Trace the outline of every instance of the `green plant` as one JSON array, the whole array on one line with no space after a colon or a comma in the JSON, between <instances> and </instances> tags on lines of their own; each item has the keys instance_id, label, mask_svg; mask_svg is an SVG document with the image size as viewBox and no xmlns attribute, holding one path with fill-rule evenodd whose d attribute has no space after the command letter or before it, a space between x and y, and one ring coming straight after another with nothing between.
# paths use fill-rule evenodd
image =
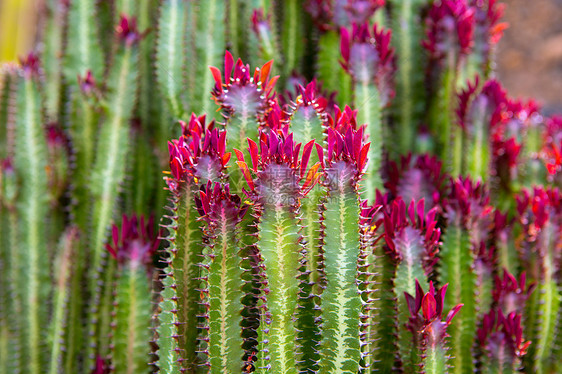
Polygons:
<instances>
[{"instance_id":1,"label":"green plant","mask_svg":"<svg viewBox=\"0 0 562 374\"><path fill-rule=\"evenodd\" d=\"M45 2L43 42L36 52L0 70L0 372L99 373L201 373L373 373L514 372L553 373L561 370L561 336L562 118L542 116L537 103L512 99L497 80L489 80L496 45L505 26L500 21L503 7L493 0L385 1L146 0L138 1L53 0Z\"/></svg>"}]
</instances>

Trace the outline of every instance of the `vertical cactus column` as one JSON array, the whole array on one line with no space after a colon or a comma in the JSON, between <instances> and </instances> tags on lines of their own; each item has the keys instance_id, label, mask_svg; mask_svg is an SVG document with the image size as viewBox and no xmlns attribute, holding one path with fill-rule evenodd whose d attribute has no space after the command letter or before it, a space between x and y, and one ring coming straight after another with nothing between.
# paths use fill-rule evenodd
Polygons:
<instances>
[{"instance_id":1,"label":"vertical cactus column","mask_svg":"<svg viewBox=\"0 0 562 374\"><path fill-rule=\"evenodd\" d=\"M320 329L317 322L319 318L319 295L322 289L322 275L319 267L321 263L320 250L322 245L320 211L321 201L325 194L325 190L321 184L316 184L302 201L301 206L302 217L301 222L303 227L302 234L302 243L303 249L306 253L305 282L301 288L301 307L298 311L297 318L297 327L300 333L300 347L302 366L314 369L319 358L317 347L320 336ZM297 91L299 95L288 111L290 128L296 141L304 143L314 140L320 144L324 141L328 117L326 111L327 101L316 93L316 82L312 81L305 87L299 86ZM310 163L314 165L320 160L316 152L312 152L310 156Z\"/></svg>"},{"instance_id":2,"label":"vertical cactus column","mask_svg":"<svg viewBox=\"0 0 562 374\"><path fill-rule=\"evenodd\" d=\"M420 11L423 6L430 2L427 0L389 0L391 8L391 22L393 33L392 44L396 50L397 60L396 85L396 99L393 104L397 112L398 125L393 135L393 140L396 136L397 149L403 154L409 152L415 145L418 124L415 117L421 113L424 101L422 68L425 61L421 46L422 32Z\"/></svg>"},{"instance_id":3,"label":"vertical cactus column","mask_svg":"<svg viewBox=\"0 0 562 374\"><path fill-rule=\"evenodd\" d=\"M482 361L482 367L486 369L488 373L504 373L508 374L521 372L521 358L526 354L531 342L523 340L523 329L521 325L521 315L514 312L504 315L501 310L494 309L484 316L482 326L478 331L479 344L483 348L484 354Z\"/></svg>"},{"instance_id":4,"label":"vertical cactus column","mask_svg":"<svg viewBox=\"0 0 562 374\"><path fill-rule=\"evenodd\" d=\"M63 233L57 253L57 267L53 270L56 275L56 282L54 286L54 291L53 314L51 318L49 333L50 352L49 363L49 373L52 374L63 372L67 361L74 358L65 354L65 346L66 342L65 325L68 320L69 303L72 297L72 277L77 268L72 260L76 257L79 241L78 235L79 233L77 227L71 227Z\"/></svg>"},{"instance_id":5,"label":"vertical cactus column","mask_svg":"<svg viewBox=\"0 0 562 374\"><path fill-rule=\"evenodd\" d=\"M44 341L41 337L48 318L47 301L50 291L48 268L48 254L45 241L46 231L45 223L48 213L48 192L46 169L47 145L44 131L39 86L39 61L37 56L30 54L22 63L22 74L18 81L14 164L17 175L22 183L18 196L17 206L20 222L18 230L18 245L27 265L19 270L23 272L21 297L23 320L21 336L23 337L21 350L23 371L31 373L39 373L46 361L44 350Z\"/></svg>"},{"instance_id":6,"label":"vertical cactus column","mask_svg":"<svg viewBox=\"0 0 562 374\"><path fill-rule=\"evenodd\" d=\"M394 294L398 301L398 312L397 316L398 326L398 349L404 372L414 371L419 362L419 354L417 345L412 350L411 341L413 336L411 331L406 327L410 314L407 303L399 296L404 293L415 293L416 285L420 283L427 285L428 276L432 273L437 254L440 235L440 229L436 228L437 223L436 216L437 210L433 209L425 214L425 204L423 199L416 203L413 199L408 206L399 198L390 205L384 215L384 222L385 240L392 258L397 264L396 269Z\"/></svg>"},{"instance_id":7,"label":"vertical cactus column","mask_svg":"<svg viewBox=\"0 0 562 374\"><path fill-rule=\"evenodd\" d=\"M118 263L117 278L115 282L115 296L112 341L112 370L116 373L125 373L129 374L147 372L150 352L152 306L152 257L156 250L159 243L153 232L154 224L151 218L146 223L144 217L130 216L132 217L123 216L121 227L113 224L111 242L105 246L111 255Z\"/></svg>"},{"instance_id":8,"label":"vertical cactus column","mask_svg":"<svg viewBox=\"0 0 562 374\"><path fill-rule=\"evenodd\" d=\"M450 357L447 353L448 349L446 345L448 336L447 329L454 317L464 305L460 303L451 309L443 321L443 313L445 296L447 288L447 284L438 290L434 289L433 282L429 282L429 290L426 294L416 279L415 293L415 297L406 292L404 293L410 315L407 325L407 328L413 333L413 344L419 353L420 368L420 372L427 373L445 373L449 368L448 361Z\"/></svg>"},{"instance_id":9,"label":"vertical cactus column","mask_svg":"<svg viewBox=\"0 0 562 374\"><path fill-rule=\"evenodd\" d=\"M449 329L451 345L451 356L454 357L451 361L453 373L463 373L474 369L474 340L476 329L477 313L485 313L487 307L482 304L483 298L476 298L476 292L479 287L476 271L476 258L482 242L487 241L493 220L492 209L489 205L489 197L484 185L479 182L473 182L469 179L462 179L451 180L451 191L444 209L448 224L443 240L441 251L441 261L439 273L439 278L442 283L448 280L452 293L449 301L445 303L445 308L460 302L464 304L463 311L455 320Z\"/></svg>"},{"instance_id":10,"label":"vertical cactus column","mask_svg":"<svg viewBox=\"0 0 562 374\"><path fill-rule=\"evenodd\" d=\"M523 263L529 271L529 275L532 280L537 282L537 290L531 297L530 303L527 311L526 333L534 342L530 349L533 370L538 373L548 373L558 366L561 358L555 348L559 340L559 320L562 297L560 293L561 282L559 274L560 270L560 263L556 259L560 258L560 245L556 243L562 229L562 195L558 189L545 189L536 187L532 192L524 191L518 198L517 206L519 219L523 227L524 243L521 254Z\"/></svg>"},{"instance_id":11,"label":"vertical cactus column","mask_svg":"<svg viewBox=\"0 0 562 374\"><path fill-rule=\"evenodd\" d=\"M109 287L104 286L102 276L107 280L111 279L112 265L105 269L107 255L103 248L111 221L114 216L118 197L119 185L123 182L125 175L126 156L129 149L129 124L137 94L138 78L138 42L141 36L136 26L136 20L123 16L116 28L115 42L116 50L107 81L108 87L106 117L99 131L99 138L96 148L96 155L91 174L91 190L93 201L90 245L91 249L91 269L96 274L90 277L89 289L91 293L90 308L90 322L94 333L90 335L89 358L92 365L97 349L102 356L107 354L108 344L107 336L109 320L100 321L100 318L108 318L109 310L100 313L99 307L108 307L107 299L100 302L100 298L110 296Z\"/></svg>"},{"instance_id":12,"label":"vertical cactus column","mask_svg":"<svg viewBox=\"0 0 562 374\"><path fill-rule=\"evenodd\" d=\"M206 246L200 266L202 270L201 278L202 282L202 298L201 302L203 321L200 327L203 331L201 339L204 343L200 349L207 356L204 363L211 373L222 373L226 372L237 373L242 373L244 351L243 347L244 339L242 335L242 314L243 308L242 301L245 294L242 287L244 278L243 273L248 270L241 267L242 261L239 236L241 231L240 223L248 207L243 205L239 196L230 194L229 187L220 183L213 184L209 181L203 190L199 194L197 201L198 209L204 222L203 233L203 241Z\"/></svg>"},{"instance_id":13,"label":"vertical cactus column","mask_svg":"<svg viewBox=\"0 0 562 374\"><path fill-rule=\"evenodd\" d=\"M326 157L320 148L319 153L324 172L323 183L328 193L324 202L322 227L324 268L326 286L321 296L322 326L322 335L319 348L320 354L319 373L358 373L361 356L360 343L360 318L362 306L362 300L357 283L357 269L360 251L360 238L359 225L361 221L361 211L358 187L367 159L370 144L363 144L363 130L354 131L349 122L342 132L332 129L328 129L328 140Z\"/></svg>"},{"instance_id":14,"label":"vertical cactus column","mask_svg":"<svg viewBox=\"0 0 562 374\"><path fill-rule=\"evenodd\" d=\"M251 166L246 163L242 152L236 151L238 162L249 188L248 196L253 202L253 213L257 218L258 239L256 244L261 257L265 278L261 296L263 301L261 322L258 332L258 336L261 347L256 364L256 372L266 372L269 367L273 373L298 373L298 361L297 353L298 339L295 318L299 304L301 265L304 261L301 244L301 226L298 208L301 200L314 185L317 177L315 171L319 165L313 166L307 174L307 167L314 144L313 139L303 147L302 156L298 156L302 145L293 143L293 134L285 136L271 132L268 134L262 133L259 150L255 142L249 139ZM255 179L250 173L256 173Z\"/></svg>"},{"instance_id":15,"label":"vertical cactus column","mask_svg":"<svg viewBox=\"0 0 562 374\"><path fill-rule=\"evenodd\" d=\"M453 126L454 117L456 90L462 86L466 81L459 77L458 73L465 62L466 55L470 52L474 22L474 11L468 4L466 0L446 0L434 3L430 10L426 21L427 35L423 45L429 54L430 74L437 77L429 104L429 122L436 137L436 144L440 150L439 154L443 160L447 160L446 169L456 176L460 173L461 166L458 162L462 157L462 146L452 148L452 139L462 139L459 129Z\"/></svg>"},{"instance_id":16,"label":"vertical cactus column","mask_svg":"<svg viewBox=\"0 0 562 374\"><path fill-rule=\"evenodd\" d=\"M225 120L225 125L227 129L227 146L229 151L236 149L243 151L247 146L247 139L257 139L260 126L263 122L263 118L271 103L272 91L278 77L269 78L273 61L269 61L261 67L254 70L253 75L248 64L244 65L240 58L235 63L232 55L227 50L224 60L224 82L222 72L214 67L210 67L215 83L212 93L215 102L221 106ZM242 193L243 179L242 174L237 170L232 170L230 178L232 192Z\"/></svg>"},{"instance_id":17,"label":"vertical cactus column","mask_svg":"<svg viewBox=\"0 0 562 374\"><path fill-rule=\"evenodd\" d=\"M206 124L205 117L192 115L189 123L182 123L182 136L169 142L169 160L171 176L165 178L171 195L170 199L169 214L164 217L169 221L163 226L168 232L165 238L168 243L165 276L162 282L164 289L161 296L157 330L158 358L156 365L164 372L176 373L187 370L195 370L198 365L204 362L205 358L198 355L200 348L198 338L201 333L199 322L202 310L199 305L201 298L201 274L200 265L203 254L202 222L198 218L195 201L199 185L209 182L222 182L226 177L225 167L230 158L230 153L226 153L226 133L213 128L214 122Z\"/></svg>"},{"instance_id":18,"label":"vertical cactus column","mask_svg":"<svg viewBox=\"0 0 562 374\"><path fill-rule=\"evenodd\" d=\"M382 188L381 170L383 142L383 134L388 130L383 129L383 108L388 105L393 94L392 79L394 72L393 50L390 46L391 31L386 31L375 24L371 32L368 24L358 25L354 24L351 33L343 27L341 31L341 49L344 67L351 76L353 81L353 90L355 107L359 110L357 120L360 125L366 124L365 133L371 144L368 157L369 162L365 171L364 184L361 191L370 203L374 203L375 191Z\"/></svg>"}]
</instances>

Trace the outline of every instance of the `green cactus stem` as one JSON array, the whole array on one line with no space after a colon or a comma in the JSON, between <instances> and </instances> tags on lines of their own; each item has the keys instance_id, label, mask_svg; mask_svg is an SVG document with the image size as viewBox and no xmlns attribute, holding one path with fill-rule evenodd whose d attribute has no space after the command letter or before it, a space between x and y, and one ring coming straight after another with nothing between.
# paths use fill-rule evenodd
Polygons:
<instances>
[{"instance_id":1,"label":"green cactus stem","mask_svg":"<svg viewBox=\"0 0 562 374\"><path fill-rule=\"evenodd\" d=\"M298 339L295 318L299 304L301 266L304 262L301 243L301 226L298 207L301 200L314 185L317 178L315 174L318 164L307 173L307 167L314 144L313 140L304 145L302 158L298 158L301 145L293 143L293 133L286 137L271 133L262 135L259 155L257 144L248 138L252 171L257 174L255 181L241 151L236 151L238 163L250 189L249 196L253 202L253 213L257 219L258 238L257 242L266 278L263 279L262 296L265 306L258 332L259 341L263 348L255 365L257 372L266 372L268 368L275 373L298 373L297 347ZM306 176L306 180L302 186L298 183Z\"/></svg>"},{"instance_id":2,"label":"green cactus stem","mask_svg":"<svg viewBox=\"0 0 562 374\"><path fill-rule=\"evenodd\" d=\"M339 63L341 56L339 51L340 37L337 31L330 30L322 34L319 38L318 45L317 72L319 81L322 82L323 87L329 92L337 92L337 102L342 104L351 103L352 97L352 81L350 76Z\"/></svg>"},{"instance_id":3,"label":"green cactus stem","mask_svg":"<svg viewBox=\"0 0 562 374\"><path fill-rule=\"evenodd\" d=\"M157 42L156 58L158 62L156 66L156 71L160 92L167 102L168 110L176 120L183 118L187 111L186 103L185 102L186 98L182 96L182 90L181 78L183 75L183 67L186 59L184 47L185 43L185 31L187 23L186 14L186 2L179 0L166 0L162 2L158 23L159 27Z\"/></svg>"},{"instance_id":4,"label":"green cactus stem","mask_svg":"<svg viewBox=\"0 0 562 374\"><path fill-rule=\"evenodd\" d=\"M44 133L38 77L39 61L36 56L31 54L23 62L23 71L18 83L14 164L18 179L22 181L17 206L20 223L18 231L18 245L27 264L22 279L22 310L23 314L22 327L23 344L21 348L23 371L31 373L39 373L46 363L42 335L42 330L47 323L47 300L50 290L48 267L48 254L45 241L45 221L48 214L48 192L46 169L47 146Z\"/></svg>"},{"instance_id":5,"label":"green cactus stem","mask_svg":"<svg viewBox=\"0 0 562 374\"><path fill-rule=\"evenodd\" d=\"M319 348L320 354L319 373L331 373L335 371L343 373L358 373L361 356L360 343L360 320L362 300L357 283L357 269L360 251L359 225L361 217L358 186L367 158L369 144L363 145L363 130L354 131L349 121L341 131L345 131L345 136L335 129L328 129L328 149L326 158L320 148L318 152L325 174L323 182L328 193L324 202L322 228L324 264L324 272L326 285L321 297L322 323L322 335Z\"/></svg>"},{"instance_id":6,"label":"green cactus stem","mask_svg":"<svg viewBox=\"0 0 562 374\"><path fill-rule=\"evenodd\" d=\"M139 373L148 371L148 361L150 350L149 342L151 337L151 306L152 256L158 246L158 240L154 239L153 229L154 225L152 218L145 222L144 217L138 218L134 215L130 217L123 216L121 227L113 225L112 230L112 241L105 246L109 252L118 264L117 279L115 283L115 296L112 341L112 365L114 373Z\"/></svg>"},{"instance_id":7,"label":"green cactus stem","mask_svg":"<svg viewBox=\"0 0 562 374\"><path fill-rule=\"evenodd\" d=\"M484 351L484 355L482 359L482 368L485 368L486 372L497 374L503 373L508 374L521 372L521 358L526 354L531 342L523 340L521 321L521 315L514 312L504 315L501 310L492 309L489 313L485 315L481 327L478 331L479 342Z\"/></svg>"},{"instance_id":8,"label":"green cactus stem","mask_svg":"<svg viewBox=\"0 0 562 374\"><path fill-rule=\"evenodd\" d=\"M459 304L453 307L449 312L444 321L442 316L443 312L445 296L448 284L445 284L440 290L435 290L432 282L429 283L429 290L426 294L416 280L415 290L415 298L408 293L404 292L410 316L407 327L413 334L413 344L420 352L420 363L419 373L437 374L447 372L449 367L448 362L450 357L447 353L446 340L448 336L447 329L454 317L463 306L463 304Z\"/></svg>"},{"instance_id":9,"label":"green cactus stem","mask_svg":"<svg viewBox=\"0 0 562 374\"><path fill-rule=\"evenodd\" d=\"M201 292L204 296L200 302L202 306L204 319L202 328L204 333L200 339L205 342L200 349L207 355L205 364L209 367L209 373L242 373L244 351L243 346L244 340L242 334L242 301L245 294L242 288L245 270L241 266L242 260L239 243L240 223L248 207L243 207L240 198L236 195L231 195L228 186L215 183L208 182L197 200L198 209L205 224L203 228L203 241L206 247L203 251L203 258L201 265L202 272L201 276L203 287Z\"/></svg>"},{"instance_id":10,"label":"green cactus stem","mask_svg":"<svg viewBox=\"0 0 562 374\"><path fill-rule=\"evenodd\" d=\"M110 318L98 310L100 299L104 293L108 295L107 288L99 277L103 275L106 280L110 280L112 276L110 269L105 269L107 255L102 248L107 237L107 231L115 212L119 186L123 182L125 174L126 158L129 147L129 123L133 112L138 84L138 42L142 36L137 29L135 20L122 17L119 25L116 29L116 51L107 82L108 86L108 95L106 99L106 118L99 130L99 138L96 148L96 156L91 173L91 192L93 200L92 214L92 225L90 243L91 268L94 273L89 279L89 289L91 293L90 306L90 319L91 327L95 333L90 335L90 341L88 345L88 358L92 367L96 355L94 351L100 349L99 353L103 356L107 354L108 342L105 330L109 327L109 320L106 325L98 318ZM100 307L109 307L106 303Z\"/></svg>"},{"instance_id":11,"label":"green cactus stem","mask_svg":"<svg viewBox=\"0 0 562 374\"><path fill-rule=\"evenodd\" d=\"M207 67L212 66L218 66L223 56L226 44L225 36L226 8L226 4L227 0L208 0L210 1L198 2L194 10L196 15L196 22L195 27L190 31L194 33L195 47L195 53L197 57L197 62L194 73L195 85L195 90L193 94L193 101L189 107L201 111L210 115L214 114L214 110L212 102L209 98L208 88L212 86L213 80L213 76Z\"/></svg>"},{"instance_id":12,"label":"green cactus stem","mask_svg":"<svg viewBox=\"0 0 562 374\"><path fill-rule=\"evenodd\" d=\"M319 252L322 245L320 213L322 196L326 193L322 185L317 184L302 201L301 208L302 215L301 219L303 240L302 245L306 255L306 267L302 270L305 275L305 283L302 287L301 294L301 306L298 311L297 315L300 344L300 360L303 366L314 370L319 357L316 349L320 338L320 329L317 322L319 317L319 303L318 296L322 290L320 265L321 261ZM320 142L324 140L324 132L328 119L325 111L327 103L324 98L317 96L316 84L314 80L305 87L299 86L298 91L299 95L289 113L290 128L296 141L304 143L313 140ZM312 153L309 162L316 164L319 160L317 153Z\"/></svg>"},{"instance_id":13,"label":"green cactus stem","mask_svg":"<svg viewBox=\"0 0 562 374\"><path fill-rule=\"evenodd\" d=\"M436 227L436 209L432 209L426 215L424 199L420 200L417 205L413 199L408 206L400 199L393 202L384 216L385 239L393 258L397 262L394 293L398 301L398 349L403 367L406 372L413 371L419 363L419 352L415 351L418 347L411 348L412 332L406 327L410 313L406 302L400 298L400 293L415 293L416 282L421 280L422 284L427 284L427 278L431 274L437 251L440 232Z\"/></svg>"},{"instance_id":14,"label":"green cactus stem","mask_svg":"<svg viewBox=\"0 0 562 374\"><path fill-rule=\"evenodd\" d=\"M422 85L423 81L422 68L424 62L421 44L421 25L419 13L422 6L429 2L425 0L390 0L390 4L392 8L391 19L393 34L392 43L396 51L397 57L396 90L396 98L394 102L398 118L398 125L395 133L398 140L397 149L400 153L404 154L411 151L415 145L416 132L417 126L415 118L420 114L423 107L424 98Z\"/></svg>"},{"instance_id":15,"label":"green cactus stem","mask_svg":"<svg viewBox=\"0 0 562 374\"><path fill-rule=\"evenodd\" d=\"M90 21L95 18L95 0L73 0L69 2L68 17L68 35L67 46L63 60L63 74L67 82L75 82L76 76L83 76L88 70L92 71L94 79L101 80L103 75L103 56L98 37L98 31L95 22Z\"/></svg>"},{"instance_id":16,"label":"green cactus stem","mask_svg":"<svg viewBox=\"0 0 562 374\"><path fill-rule=\"evenodd\" d=\"M65 343L66 326L68 319L68 304L72 297L70 288L72 276L74 270L73 258L75 258L79 243L78 230L76 227L69 227L63 234L59 246L56 263L57 267L54 271L55 279L54 292L53 313L50 324L49 338L50 346L50 353L48 370L49 374L54 374L64 372L64 365L67 359L66 354Z\"/></svg>"},{"instance_id":17,"label":"green cactus stem","mask_svg":"<svg viewBox=\"0 0 562 374\"><path fill-rule=\"evenodd\" d=\"M476 317L478 312L484 313L486 309L478 311L478 307L486 308L484 299L489 296L483 294L483 299L477 302L476 295L477 289L484 286L477 283L477 256L482 241L487 240L492 223L491 208L488 204L489 198L483 184L460 178L451 182L451 191L446 208L447 226L441 251L441 263L439 273L439 278L442 283L448 281L453 296L445 304L445 308L458 303L464 303L463 311L451 325L449 330L451 346L452 366L451 373L463 373L474 369L474 353L473 349L476 330Z\"/></svg>"},{"instance_id":18,"label":"green cactus stem","mask_svg":"<svg viewBox=\"0 0 562 374\"><path fill-rule=\"evenodd\" d=\"M374 202L376 190L382 188L382 181L380 173L382 158L383 134L383 119L382 110L388 104L393 92L391 84L393 72L393 51L390 47L391 32L378 28L376 24L371 31L367 23L359 26L354 24L351 33L343 27L341 31L341 48L344 67L352 77L354 100L355 106L358 110L357 120L360 125L366 124L365 133L371 145L368 157L369 161L362 188L365 197L370 203Z\"/></svg>"},{"instance_id":19,"label":"green cactus stem","mask_svg":"<svg viewBox=\"0 0 562 374\"><path fill-rule=\"evenodd\" d=\"M207 125L204 116L198 117L192 114L189 123L182 123L182 136L169 143L171 177L167 177L166 181L171 194L169 210L170 214L165 217L171 221L164 226L167 230L168 254L166 275L163 281L164 289L160 303L161 312L157 316L159 321L157 342L159 346L157 366L164 372L176 372L180 370L195 370L206 358L197 356L200 349L198 337L201 332L198 326L202 309L199 305L201 298L201 275L200 264L203 253L202 222L196 219L199 215L196 210L195 200L198 185L213 182L219 182L225 179L225 167L231 155L225 152L226 144L226 133L212 129L214 121Z\"/></svg>"},{"instance_id":20,"label":"green cactus stem","mask_svg":"<svg viewBox=\"0 0 562 374\"><path fill-rule=\"evenodd\" d=\"M234 58L227 50L224 60L224 83L223 75L219 69L211 67L212 76L216 82L212 93L215 101L221 106L225 120L225 125L227 129L227 147L230 152L234 149L246 150L247 138L258 139L258 131L264 115L270 104L271 93L278 77L269 78L269 76L273 61L269 61L260 68L255 69L253 75L249 65L244 65L240 58L234 64ZM241 193L244 179L241 173L237 170L233 170L230 177L232 192Z\"/></svg>"}]
</instances>

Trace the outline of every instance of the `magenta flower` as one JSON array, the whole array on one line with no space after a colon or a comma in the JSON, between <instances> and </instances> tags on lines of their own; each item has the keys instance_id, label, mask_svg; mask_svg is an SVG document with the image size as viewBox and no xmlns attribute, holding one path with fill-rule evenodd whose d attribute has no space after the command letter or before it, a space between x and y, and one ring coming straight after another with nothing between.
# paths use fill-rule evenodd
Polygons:
<instances>
[{"instance_id":1,"label":"magenta flower","mask_svg":"<svg viewBox=\"0 0 562 374\"><path fill-rule=\"evenodd\" d=\"M416 293L415 298L406 292L404 293L410 314L410 317L406 327L414 334L414 345L424 350L428 347L435 348L444 344L448 335L446 331L452 320L464 304L459 304L452 308L443 321L443 308L446 291L448 284L436 291L432 282L430 282L429 291L425 293L416 279Z\"/></svg>"},{"instance_id":2,"label":"magenta flower","mask_svg":"<svg viewBox=\"0 0 562 374\"><path fill-rule=\"evenodd\" d=\"M526 302L537 285L533 283L528 286L526 284L526 272L523 272L518 280L510 273L505 269L503 271L503 277L495 276L495 286L492 292L493 298L499 309L501 311L506 315L514 312L523 313Z\"/></svg>"},{"instance_id":3,"label":"magenta flower","mask_svg":"<svg viewBox=\"0 0 562 374\"><path fill-rule=\"evenodd\" d=\"M19 61L22 68L24 76L28 79L34 77L39 77L41 69L41 64L40 59L38 54L32 52L24 57L20 57Z\"/></svg>"},{"instance_id":4,"label":"magenta flower","mask_svg":"<svg viewBox=\"0 0 562 374\"><path fill-rule=\"evenodd\" d=\"M119 24L116 26L115 30L117 38L128 46L130 46L137 43L144 37L144 33L140 33L138 29L136 17L129 17L122 14L120 18Z\"/></svg>"},{"instance_id":5,"label":"magenta flower","mask_svg":"<svg viewBox=\"0 0 562 374\"><path fill-rule=\"evenodd\" d=\"M342 65L346 71L350 73L354 81L366 84L375 84L380 92L383 105L387 104L394 94L392 83L392 79L395 71L394 52L390 45L391 35L391 30L386 31L375 24L371 31L367 22L361 25L353 24L351 33L345 28L341 28L341 41L340 46L343 60Z\"/></svg>"},{"instance_id":6,"label":"magenta flower","mask_svg":"<svg viewBox=\"0 0 562 374\"><path fill-rule=\"evenodd\" d=\"M226 151L226 132L218 129L214 128L214 121L206 125L205 115L198 117L192 114L188 123L180 121L182 128L182 134L178 139L174 139L168 143L169 161L171 173L173 178L166 178L169 189L173 191L183 182L190 181L194 181L197 183L205 183L209 180L217 180L223 178L226 166L230 159L231 153Z\"/></svg>"},{"instance_id":7,"label":"magenta flower","mask_svg":"<svg viewBox=\"0 0 562 374\"><path fill-rule=\"evenodd\" d=\"M338 106L334 106L334 116L330 115L327 120L328 124L328 127L333 129L337 131L342 134L346 133L348 127L352 128L353 130L357 130L358 127L357 122L357 110L352 110L347 104L342 111Z\"/></svg>"},{"instance_id":8,"label":"magenta flower","mask_svg":"<svg viewBox=\"0 0 562 374\"><path fill-rule=\"evenodd\" d=\"M159 244L159 240L154 233L154 221L152 216L147 222L142 215L140 218L135 215L128 217L123 214L121 228L114 224L112 227L112 234L111 241L105 246L109 253L117 260L120 265L128 265L132 268L137 268L143 265L148 269L152 263L152 258Z\"/></svg>"},{"instance_id":9,"label":"magenta flower","mask_svg":"<svg viewBox=\"0 0 562 374\"><path fill-rule=\"evenodd\" d=\"M249 64L244 65L240 58L234 64L234 59L230 52L226 51L225 56L224 81L221 71L215 67L210 67L215 82L215 86L211 92L216 103L229 112L247 111L257 113L261 116L271 104L273 89L278 78L278 76L271 78L269 76L273 61L269 61L260 68L255 69L252 76Z\"/></svg>"},{"instance_id":10,"label":"magenta flower","mask_svg":"<svg viewBox=\"0 0 562 374\"><path fill-rule=\"evenodd\" d=\"M429 12L428 18L426 19L427 33L427 39L421 43L428 51L433 60L441 60L452 51L457 55L466 55L470 52L473 41L474 19L474 9L468 5L466 0L443 0L434 3Z\"/></svg>"},{"instance_id":11,"label":"magenta flower","mask_svg":"<svg viewBox=\"0 0 562 374\"><path fill-rule=\"evenodd\" d=\"M415 255L422 260L425 273L428 275L432 273L433 267L437 261L437 254L439 250L439 242L441 231L437 227L436 208L431 209L426 215L425 210L425 204L423 199L416 203L412 199L407 208L404 201L399 198L386 207L384 211L384 232L385 240L389 249L391 256L398 261L402 261L406 254L401 253L400 249L396 243L401 243L408 242L423 249L422 253ZM412 256L411 253L406 256Z\"/></svg>"},{"instance_id":12,"label":"magenta flower","mask_svg":"<svg viewBox=\"0 0 562 374\"><path fill-rule=\"evenodd\" d=\"M285 135L271 131L267 133L261 132L259 150L258 146L252 139L248 139L251 170L245 160L242 152L235 149L238 164L250 189L244 192L258 203L278 205L296 205L299 199L308 193L316 183L320 176L318 172L319 164L314 165L308 170L308 165L311 153L315 143L313 139L302 147L302 155L300 155L301 143L295 144L292 133ZM252 173L257 176L252 178Z\"/></svg>"},{"instance_id":13,"label":"magenta flower","mask_svg":"<svg viewBox=\"0 0 562 374\"><path fill-rule=\"evenodd\" d=\"M521 324L521 315L515 312L510 312L506 317L501 310L494 309L484 316L482 325L477 332L478 340L486 355L491 359L493 364L508 365L513 365L514 360L525 355L531 342L524 340L522 336L523 332Z\"/></svg>"},{"instance_id":14,"label":"magenta flower","mask_svg":"<svg viewBox=\"0 0 562 374\"><path fill-rule=\"evenodd\" d=\"M322 31L333 29L337 30L342 27L348 27L354 24L362 24L368 22L377 9L382 8L385 4L385 0L308 0L305 4L305 8L312 17L318 28Z\"/></svg>"},{"instance_id":15,"label":"magenta flower","mask_svg":"<svg viewBox=\"0 0 562 374\"><path fill-rule=\"evenodd\" d=\"M330 191L336 189L341 190L349 186L355 188L360 179L367 161L367 156L370 143L364 144L364 139L363 128L355 131L348 122L346 132L342 133L332 128L328 128L327 152L325 157L323 148L320 145L316 144L318 154L320 158L320 162L325 173L325 178L324 182Z\"/></svg>"},{"instance_id":16,"label":"magenta flower","mask_svg":"<svg viewBox=\"0 0 562 374\"><path fill-rule=\"evenodd\" d=\"M493 208L489 203L490 199L488 191L480 181L474 182L469 178L460 178L456 179L451 179L449 196L444 201L444 210L449 222L456 222L471 233L471 241L474 246L479 246L482 241L487 239L491 229L493 221Z\"/></svg>"},{"instance_id":17,"label":"magenta flower","mask_svg":"<svg viewBox=\"0 0 562 374\"><path fill-rule=\"evenodd\" d=\"M202 218L210 224L220 221L226 217L230 229L234 230L235 225L242 220L247 210L248 206L243 206L239 196L231 194L228 184L223 184L218 182L214 184L209 180L199 193L199 197L196 200L197 209Z\"/></svg>"},{"instance_id":18,"label":"magenta flower","mask_svg":"<svg viewBox=\"0 0 562 374\"><path fill-rule=\"evenodd\" d=\"M508 27L508 24L500 21L503 16L505 8L505 4L498 3L496 0L470 0L470 4L475 10L475 40L479 41L482 45L497 44L503 35L503 31Z\"/></svg>"},{"instance_id":19,"label":"magenta flower","mask_svg":"<svg viewBox=\"0 0 562 374\"><path fill-rule=\"evenodd\" d=\"M445 194L445 175L442 169L442 162L435 156L426 155L413 156L409 154L406 156L402 156L399 163L392 161L389 162L386 169L387 179L384 186L395 198L399 196L405 201L411 201L412 199L418 201L423 199L427 202L425 210L427 214L429 209L436 207L441 211L441 200Z\"/></svg>"}]
</instances>

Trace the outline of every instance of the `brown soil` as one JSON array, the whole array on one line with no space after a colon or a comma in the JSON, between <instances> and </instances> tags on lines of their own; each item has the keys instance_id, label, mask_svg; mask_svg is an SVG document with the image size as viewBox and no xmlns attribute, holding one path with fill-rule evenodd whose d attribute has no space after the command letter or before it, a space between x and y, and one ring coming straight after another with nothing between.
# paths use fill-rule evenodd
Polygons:
<instances>
[{"instance_id":1,"label":"brown soil","mask_svg":"<svg viewBox=\"0 0 562 374\"><path fill-rule=\"evenodd\" d=\"M535 98L542 104L546 114L557 113L562 113L562 0L502 0L506 4L505 19L510 25L499 44L497 54L497 75L505 86L512 97Z\"/></svg>"}]
</instances>

